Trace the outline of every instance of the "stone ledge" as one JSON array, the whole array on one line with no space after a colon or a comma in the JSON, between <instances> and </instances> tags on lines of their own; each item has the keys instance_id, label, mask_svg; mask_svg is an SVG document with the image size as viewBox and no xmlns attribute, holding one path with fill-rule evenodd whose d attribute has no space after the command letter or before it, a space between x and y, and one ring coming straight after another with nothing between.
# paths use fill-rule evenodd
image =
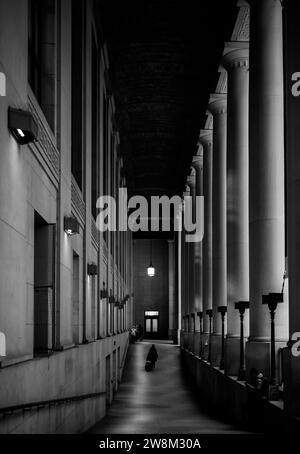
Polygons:
<instances>
[{"instance_id":1,"label":"stone ledge","mask_svg":"<svg viewBox=\"0 0 300 454\"><path fill-rule=\"evenodd\" d=\"M208 362L203 360L185 349L181 348L182 358L189 375L198 389L200 396L211 409L212 407L219 417L229 420L249 431L264 432L279 430L286 433L293 433L299 431L300 427L300 418L291 418L284 414L282 401L270 401L258 397L248 389L244 382L237 381L236 377L226 375L216 367L212 367Z\"/></svg>"}]
</instances>

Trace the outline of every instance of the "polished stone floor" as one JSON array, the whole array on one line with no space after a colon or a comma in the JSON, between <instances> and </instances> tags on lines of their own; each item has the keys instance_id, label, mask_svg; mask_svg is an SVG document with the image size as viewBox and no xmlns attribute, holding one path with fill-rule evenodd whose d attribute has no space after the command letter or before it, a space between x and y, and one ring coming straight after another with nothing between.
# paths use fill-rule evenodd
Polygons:
<instances>
[{"instance_id":1,"label":"polished stone floor","mask_svg":"<svg viewBox=\"0 0 300 454\"><path fill-rule=\"evenodd\" d=\"M130 346L122 382L106 417L92 428L88 433L101 434L141 434L150 433L155 434L159 433L180 434L186 433L195 434L232 434L243 433L240 429L209 415L193 392L193 388L182 374L180 360L180 351L178 347L164 342L155 341L159 357L156 369L149 373L144 370L145 359L151 343L143 341Z\"/></svg>"}]
</instances>

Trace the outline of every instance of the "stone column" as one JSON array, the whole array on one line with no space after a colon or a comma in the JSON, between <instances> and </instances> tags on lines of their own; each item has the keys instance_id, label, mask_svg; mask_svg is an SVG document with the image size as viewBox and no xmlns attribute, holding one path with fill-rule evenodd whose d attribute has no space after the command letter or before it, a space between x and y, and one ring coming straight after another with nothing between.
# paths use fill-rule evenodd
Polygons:
<instances>
[{"instance_id":1,"label":"stone column","mask_svg":"<svg viewBox=\"0 0 300 454\"><path fill-rule=\"evenodd\" d=\"M192 243L194 251L194 283L195 299L194 310L196 314L200 311L204 310L203 309L203 289L202 246L202 241ZM192 166L195 170L195 196L203 196L203 152L201 144L197 155L193 157ZM195 318L195 330L196 332L194 342L194 351L198 353L199 349L200 341L200 318L196 315Z\"/></svg>"},{"instance_id":2,"label":"stone column","mask_svg":"<svg viewBox=\"0 0 300 454\"><path fill-rule=\"evenodd\" d=\"M179 345L182 345L181 334L183 329L182 322L183 309L182 304L182 300L183 300L182 296L184 283L183 281L184 277L183 258L183 252L182 254L183 249L182 242L183 237L182 214L182 205L181 203L178 215L178 221L181 231L180 229L177 233L178 242L177 240L177 267L178 265L177 274L177 279L178 279L177 283L178 305L178 320L177 324L178 328L177 335L177 341Z\"/></svg>"},{"instance_id":3,"label":"stone column","mask_svg":"<svg viewBox=\"0 0 300 454\"><path fill-rule=\"evenodd\" d=\"M208 359L209 324L209 318L206 314L206 310L212 309L212 159L213 155L212 144L212 130L201 130L200 133L199 141L203 148L203 184L204 206L204 221L203 254L203 327L202 346L203 358Z\"/></svg>"},{"instance_id":4,"label":"stone column","mask_svg":"<svg viewBox=\"0 0 300 454\"><path fill-rule=\"evenodd\" d=\"M227 114L227 102L225 94L214 94L211 98L208 108L213 116L213 215L213 234L212 232L213 250L213 329L211 357L211 365L219 365L221 358L221 335L222 327L220 314L218 312L218 306L227 306L227 288L226 265L226 136Z\"/></svg>"},{"instance_id":5,"label":"stone column","mask_svg":"<svg viewBox=\"0 0 300 454\"><path fill-rule=\"evenodd\" d=\"M195 271L195 312L202 311L203 307L203 296L202 287L203 283L202 266L202 241L193 243L194 247ZM195 196L203 196L203 159L202 146L200 147L201 154L194 156L192 161L192 165L195 170L196 185L195 186ZM199 323L196 324L199 326Z\"/></svg>"},{"instance_id":6,"label":"stone column","mask_svg":"<svg viewBox=\"0 0 300 454\"><path fill-rule=\"evenodd\" d=\"M189 273L188 277L189 287L189 313L195 312L195 278L194 276L195 272L195 268L194 263L195 265L194 252L194 243L190 242L186 242L186 247L188 248L189 262ZM195 207L196 185L196 175L194 171L193 173L187 177L187 184L190 190L189 196L192 197L193 215L194 219Z\"/></svg>"},{"instance_id":7,"label":"stone column","mask_svg":"<svg viewBox=\"0 0 300 454\"><path fill-rule=\"evenodd\" d=\"M300 298L300 205L299 201L300 189L300 159L299 148L300 126L299 81L300 61L299 63L300 41L299 14L299 1L285 1L284 21L285 27L285 47L286 51L285 58L286 65L285 69L286 85L286 133L287 183L287 241L288 271L287 269L289 300L289 340L288 347L284 349L283 357L284 391L284 410L290 416L299 416L300 412L300 358L298 349L300 334L300 308L299 304Z\"/></svg>"},{"instance_id":8,"label":"stone column","mask_svg":"<svg viewBox=\"0 0 300 454\"><path fill-rule=\"evenodd\" d=\"M270 317L267 305L262 305L262 295L271 292L280 292L285 268L284 200L284 115L283 92L283 56L282 33L282 9L280 0L250 0L251 25L250 30L250 82L249 100L250 106L249 139L249 224L250 278L250 337L246 347L246 364L247 374L253 366L266 375L270 375ZM279 305L276 316L276 327L277 347L282 346L279 341L287 338L288 318L288 302Z\"/></svg>"},{"instance_id":9,"label":"stone column","mask_svg":"<svg viewBox=\"0 0 300 454\"><path fill-rule=\"evenodd\" d=\"M169 265L168 269L169 299L169 319L168 336L170 340L173 340L175 323L174 322L175 314L174 309L175 311L175 261L174 240L168 240L168 261Z\"/></svg>"},{"instance_id":10,"label":"stone column","mask_svg":"<svg viewBox=\"0 0 300 454\"><path fill-rule=\"evenodd\" d=\"M235 306L236 301L249 301L249 234L248 171L248 128L249 74L249 56L248 43L237 43L231 42L226 45L222 64L228 72L227 105L227 305L227 332L225 352L225 372L229 375L238 375L240 357L240 318ZM248 312L244 322L245 336L248 336L249 328Z\"/></svg>"},{"instance_id":11,"label":"stone column","mask_svg":"<svg viewBox=\"0 0 300 454\"><path fill-rule=\"evenodd\" d=\"M188 312L190 316L189 319L190 320L189 327L189 349L193 351L194 344L194 340L195 336L192 327L192 321L191 314L195 312L195 268L194 245L195 243L190 242L186 242L186 247L188 251L188 285L189 291L188 306L189 310ZM187 178L187 184L190 190L190 196L192 197L193 217L194 218L195 207L196 185L196 176L194 171Z\"/></svg>"},{"instance_id":12,"label":"stone column","mask_svg":"<svg viewBox=\"0 0 300 454\"><path fill-rule=\"evenodd\" d=\"M189 299L189 284L188 280L189 272L188 249L188 244L185 240L184 222L185 206L184 201L184 197L190 195L189 187L186 187L186 189L183 193L182 217L183 224L182 239L181 245L182 251L182 298L181 302L182 306L182 316L186 317L189 311L188 303ZM183 345L187 347L187 340L188 336L187 327L187 319L185 318L185 323L183 329Z\"/></svg>"}]
</instances>

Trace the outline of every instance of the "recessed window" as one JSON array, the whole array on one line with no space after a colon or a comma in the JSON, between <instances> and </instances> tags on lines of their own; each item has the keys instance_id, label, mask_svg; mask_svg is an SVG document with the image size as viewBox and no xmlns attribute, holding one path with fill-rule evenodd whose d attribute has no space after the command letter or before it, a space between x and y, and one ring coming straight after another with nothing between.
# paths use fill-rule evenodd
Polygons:
<instances>
[{"instance_id":1,"label":"recessed window","mask_svg":"<svg viewBox=\"0 0 300 454\"><path fill-rule=\"evenodd\" d=\"M71 168L73 176L80 189L82 190L83 180L83 105L83 16L83 1L73 0L72 3L72 55L72 78L71 82L72 86L71 91L71 141Z\"/></svg>"},{"instance_id":2,"label":"recessed window","mask_svg":"<svg viewBox=\"0 0 300 454\"><path fill-rule=\"evenodd\" d=\"M55 20L56 16L55 5L55 0L29 0L28 5L28 80L32 90L47 120L50 127L54 132L55 124L55 90L56 68L56 47Z\"/></svg>"}]
</instances>

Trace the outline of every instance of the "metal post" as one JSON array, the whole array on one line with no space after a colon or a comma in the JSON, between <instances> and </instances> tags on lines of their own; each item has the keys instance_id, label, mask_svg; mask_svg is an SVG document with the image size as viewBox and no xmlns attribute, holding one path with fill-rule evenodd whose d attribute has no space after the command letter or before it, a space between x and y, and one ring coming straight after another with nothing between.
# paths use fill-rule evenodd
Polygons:
<instances>
[{"instance_id":1,"label":"metal post","mask_svg":"<svg viewBox=\"0 0 300 454\"><path fill-rule=\"evenodd\" d=\"M267 304L270 312L271 324L271 354L270 363L271 361L270 368L270 382L271 384L269 390L269 400L278 400L279 395L278 394L278 389L276 373L276 364L275 341L275 315L277 304L283 302L283 293L270 293L267 295L262 295L262 303Z\"/></svg>"},{"instance_id":2,"label":"metal post","mask_svg":"<svg viewBox=\"0 0 300 454\"><path fill-rule=\"evenodd\" d=\"M208 362L212 363L211 362L211 351L212 333L212 319L213 313L212 309L208 309L207 308L206 313L209 317L209 345L208 358Z\"/></svg>"},{"instance_id":3,"label":"metal post","mask_svg":"<svg viewBox=\"0 0 300 454\"><path fill-rule=\"evenodd\" d=\"M200 338L199 353L199 357L203 356L202 355L202 345L203 329L203 312L201 311L196 313L199 317L200 323Z\"/></svg>"},{"instance_id":4,"label":"metal post","mask_svg":"<svg viewBox=\"0 0 300 454\"><path fill-rule=\"evenodd\" d=\"M238 381L245 381L246 379L245 355L244 338L244 316L245 310L249 308L249 301L240 301L236 303L235 304L235 309L238 309L240 314L240 365L238 375Z\"/></svg>"},{"instance_id":5,"label":"metal post","mask_svg":"<svg viewBox=\"0 0 300 454\"><path fill-rule=\"evenodd\" d=\"M222 325L221 345L221 353L220 370L224 370L225 366L224 355L225 357L225 315L227 311L227 306L220 306L218 307L218 311L221 315Z\"/></svg>"}]
</instances>

